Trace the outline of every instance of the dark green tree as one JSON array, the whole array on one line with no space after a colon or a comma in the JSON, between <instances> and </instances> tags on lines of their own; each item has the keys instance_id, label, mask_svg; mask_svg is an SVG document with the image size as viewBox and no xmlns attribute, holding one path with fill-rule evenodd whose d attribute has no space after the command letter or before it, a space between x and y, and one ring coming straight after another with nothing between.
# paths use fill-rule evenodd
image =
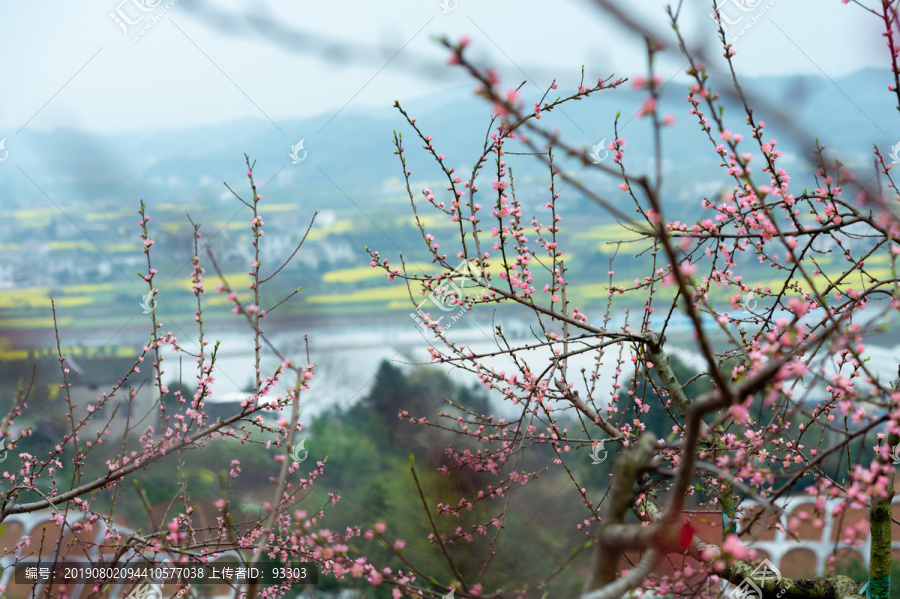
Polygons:
<instances>
[{"instance_id":1,"label":"dark green tree","mask_svg":"<svg viewBox=\"0 0 900 599\"><path fill-rule=\"evenodd\" d=\"M652 431L658 438L665 439L673 433L672 428L676 424L682 424L683 420L675 407L667 396L656 372L652 370L648 381L646 371L629 379L616 399L619 416L626 424L638 419L645 427L647 431ZM673 354L669 358L675 377L681 383L687 397L698 397L713 389L708 377L698 375L697 371Z\"/></svg>"}]
</instances>

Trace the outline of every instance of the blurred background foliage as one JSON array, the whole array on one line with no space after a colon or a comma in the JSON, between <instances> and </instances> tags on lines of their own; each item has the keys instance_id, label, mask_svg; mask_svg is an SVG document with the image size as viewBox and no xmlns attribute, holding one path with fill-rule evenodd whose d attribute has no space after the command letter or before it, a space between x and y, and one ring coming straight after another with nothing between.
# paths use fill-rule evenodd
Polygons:
<instances>
[{"instance_id":1,"label":"blurred background foliage","mask_svg":"<svg viewBox=\"0 0 900 599\"><path fill-rule=\"evenodd\" d=\"M587 512L557 508L582 501L575 484L597 503L605 491L619 446L608 444L609 458L596 465L590 459L591 438L567 456L571 477L562 469L546 469L556 456L546 445L532 445L520 460L503 468L539 474L525 495L518 484L498 498L476 501L471 511L463 509L458 517L437 514L437 503L456 507L463 498L475 502L479 489L498 485L506 477L458 468L447 449L476 451L489 449L474 436L456 434L463 423L475 430L473 413L491 414L491 400L477 383L469 387L457 385L447 374L433 367L407 368L385 361L380 364L368 393L354 404L324 411L303 426L309 458L299 472L302 477L319 461L325 461L325 472L296 507L312 514L329 502L329 492L342 497L336 505L327 507L319 525L340 534L350 527L372 528L377 521L387 524L383 539L390 546L399 538L405 541L403 556L423 571L435 574L432 582L445 588L456 578L439 549L428 540L432 529L410 469L411 455L429 509L440 533L452 537L506 514L501 533L495 540L496 528L488 525L485 535L474 533L472 542L461 539L446 545L450 556L466 580L481 580L485 594L528 584L536 597L575 596L580 590L589 555L587 529L579 530ZM118 520L137 530L155 530L190 505L206 507L210 519L218 514L213 502L231 493L230 514L236 523L260 517L273 492L279 446L265 447L265 440L276 440L272 433L262 433L256 442L218 441L215 451L190 450L137 472L137 484L96 491L91 498L95 509L115 508ZM31 434L19 441L11 456L24 452L43 457L68 430L57 359L50 356L37 359L29 369L24 362L0 362L1 408L8 410L16 393L16 379L24 392L30 388L29 407L20 422L31 426ZM627 379L615 400L614 424L637 423L664 440L682 420L670 405L668 416L655 389L662 389L654 372L650 378ZM353 588L356 594L377 599L390 598L390 589L347 576L344 580L322 576L313 596L328 597ZM91 450L96 455L85 462L85 476L99 476L119 447L121 431L114 431ZM822 463L831 471L845 471L874 453L862 438ZM713 389L708 376L702 375L675 356L671 367L691 398ZM356 538L350 544L395 570L408 570L404 563L377 539ZM167 412L185 409L174 393L176 389L189 401L195 389L182 383L163 396ZM71 445L66 445L57 479L71 477ZM813 448L819 436L831 434L820 425L807 425L805 437ZM126 372L131 364L128 360L108 360L100 370ZM152 413L136 414L143 424L159 430L159 418ZM756 398L750 412L753 419L766 416L762 398ZM559 570L542 589L536 576L558 566ZM177 501L183 479L188 482L188 502ZM241 473L236 479L228 475L233 459L240 462ZM810 480L806 476L795 483L792 491L801 493ZM787 480L792 471L773 468L778 479ZM707 498L703 488L696 488L692 503ZM424 418L440 426L410 423L410 418ZM649 412L641 412L634 398L650 406ZM138 449L134 434L124 445ZM436 418L438 410L451 415L451 420ZM569 562L568 548L581 547ZM492 551L494 555L485 569L481 568ZM563 415L556 426L567 426ZM98 396L109 386L96 387Z\"/></svg>"}]
</instances>

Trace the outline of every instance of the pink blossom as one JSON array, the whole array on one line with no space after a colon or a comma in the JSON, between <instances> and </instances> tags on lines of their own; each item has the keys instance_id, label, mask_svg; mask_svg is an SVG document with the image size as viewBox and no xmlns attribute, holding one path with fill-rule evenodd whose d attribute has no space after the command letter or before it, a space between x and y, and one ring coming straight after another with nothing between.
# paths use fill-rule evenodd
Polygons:
<instances>
[{"instance_id":1,"label":"pink blossom","mask_svg":"<svg viewBox=\"0 0 900 599\"><path fill-rule=\"evenodd\" d=\"M638 113L639 116L646 116L651 114L655 112L657 107L657 102L655 98L651 96L645 100L641 108Z\"/></svg>"},{"instance_id":2,"label":"pink blossom","mask_svg":"<svg viewBox=\"0 0 900 599\"><path fill-rule=\"evenodd\" d=\"M736 404L731 406L729 410L731 416L735 421L739 423L743 423L747 421L749 414L747 407L741 404Z\"/></svg>"},{"instance_id":3,"label":"pink blossom","mask_svg":"<svg viewBox=\"0 0 900 599\"><path fill-rule=\"evenodd\" d=\"M728 554L739 560L743 560L747 558L749 554L748 548L740 541L736 535L730 533L726 538L722 545L722 550Z\"/></svg>"}]
</instances>

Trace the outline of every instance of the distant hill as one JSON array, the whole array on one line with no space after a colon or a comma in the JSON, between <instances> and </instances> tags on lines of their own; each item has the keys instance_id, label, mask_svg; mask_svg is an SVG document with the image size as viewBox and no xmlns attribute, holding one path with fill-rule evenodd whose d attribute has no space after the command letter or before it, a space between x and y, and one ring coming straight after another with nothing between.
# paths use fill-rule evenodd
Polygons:
<instances>
[{"instance_id":1,"label":"distant hill","mask_svg":"<svg viewBox=\"0 0 900 599\"><path fill-rule=\"evenodd\" d=\"M392 152L392 130L403 132L413 173L437 178L434 168L400 114L390 106L374 110L349 107L339 112L277 123L283 133L266 119L244 120L172 131L153 130L154 114L135 114L135 119L147 120L147 132L100 136L71 129L25 132L6 143L11 158L0 166L0 193L4 207L27 206L42 195L14 167L18 166L57 203L110 201L215 197L223 192L222 181L238 182L245 169L242 164L245 151L256 161L262 182L276 175L273 187L291 187L316 196L336 193L335 184L345 192L369 191L400 175L399 162ZM806 127L831 148L840 148L845 162L870 161L873 140L886 150L900 139L900 128L894 124L896 99L886 91L892 79L887 71L865 70L832 81L824 76L766 77L743 80L746 91L761 94L772 104L784 110L790 121ZM588 147L613 136L614 113L621 111L620 130L629 141L627 157L639 169L653 156L648 122L631 116L646 94L627 83L618 90L602 93L581 102L571 103L542 121L555 127L570 141ZM454 165L469 166L480 153L489 119L489 104L472 95L469 85L402 104L435 139L436 146ZM666 170L679 185L678 177L695 182L715 172L717 159L688 109L685 84L671 81L665 88L660 111L676 115L677 124L666 132ZM755 117L767 121L769 134L782 140L782 152L803 155L808 150L785 138L776 121L759 110ZM289 148L302 138L309 157L300 164L290 164ZM514 164L521 174L544 173L537 160L519 159ZM726 116L737 131L744 122L734 102L727 102ZM537 89L526 86L523 97L529 103L538 98Z\"/></svg>"}]
</instances>

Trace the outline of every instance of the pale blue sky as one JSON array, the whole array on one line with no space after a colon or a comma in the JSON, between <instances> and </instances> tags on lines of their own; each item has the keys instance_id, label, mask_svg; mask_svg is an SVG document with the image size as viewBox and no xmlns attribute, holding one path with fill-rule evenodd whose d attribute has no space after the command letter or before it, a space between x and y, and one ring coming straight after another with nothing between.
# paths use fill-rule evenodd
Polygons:
<instances>
[{"instance_id":1,"label":"pale blue sky","mask_svg":"<svg viewBox=\"0 0 900 599\"><path fill-rule=\"evenodd\" d=\"M126 16L151 15L173 0L51 0L0 4L0 36L5 46L0 72L4 92L0 110L0 138L23 129L44 130L65 126L103 133L153 129L169 129L248 118L288 119L338 111L342 106L390 106L394 98L409 99L469 80L445 66L446 57L431 39L436 35L470 36L474 54L495 64L512 87L528 76L543 87L555 76L567 89L576 85L581 64L593 80L599 75L633 75L644 71L643 44L587 1L563 0L444 0L455 9L443 14L439 0L343 0L338 2L213 0L215 15L204 13L198 0L178 0L138 42L132 42L108 15L119 7ZM857 7L832 0L730 0L722 6L731 19L747 23L768 4L773 4L737 42L739 69L746 74L824 73L833 78L865 67L884 66L887 53L875 18ZM690 0L684 10L683 31L693 40L715 50L710 2ZM637 20L670 37L661 0L617 1ZM269 19L302 33L300 51L290 51L245 24L252 18ZM350 46L403 48L394 60L379 52L364 51L365 61L326 60L328 39ZM665 80L681 70L683 62L664 61L659 69ZM143 14L131 2L159 6ZM743 13L733 3L741 1L756 8ZM228 23L238 23L237 31L227 32ZM427 74L420 69L431 61Z\"/></svg>"}]
</instances>

